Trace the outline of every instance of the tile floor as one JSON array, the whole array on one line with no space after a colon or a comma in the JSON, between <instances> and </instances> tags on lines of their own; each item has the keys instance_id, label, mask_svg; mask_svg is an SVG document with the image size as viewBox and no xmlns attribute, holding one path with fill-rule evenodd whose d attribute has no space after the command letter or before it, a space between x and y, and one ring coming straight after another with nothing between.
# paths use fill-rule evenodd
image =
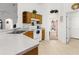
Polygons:
<instances>
[{"instance_id":1,"label":"tile floor","mask_svg":"<svg viewBox=\"0 0 79 59\"><path fill-rule=\"evenodd\" d=\"M75 39L71 39L70 43L68 44L61 43L61 42L57 40L53 40L45 41L40 42L39 47L39 55L73 55L71 54L75 55L73 54L79 54L79 40Z\"/></svg>"}]
</instances>

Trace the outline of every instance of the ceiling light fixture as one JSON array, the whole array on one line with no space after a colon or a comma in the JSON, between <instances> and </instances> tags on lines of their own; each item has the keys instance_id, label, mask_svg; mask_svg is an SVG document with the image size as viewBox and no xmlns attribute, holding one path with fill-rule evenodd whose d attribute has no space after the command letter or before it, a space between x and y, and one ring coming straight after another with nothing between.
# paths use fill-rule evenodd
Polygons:
<instances>
[{"instance_id":1,"label":"ceiling light fixture","mask_svg":"<svg viewBox=\"0 0 79 59\"><path fill-rule=\"evenodd\" d=\"M75 3L70 7L74 10L79 9L79 3Z\"/></svg>"}]
</instances>

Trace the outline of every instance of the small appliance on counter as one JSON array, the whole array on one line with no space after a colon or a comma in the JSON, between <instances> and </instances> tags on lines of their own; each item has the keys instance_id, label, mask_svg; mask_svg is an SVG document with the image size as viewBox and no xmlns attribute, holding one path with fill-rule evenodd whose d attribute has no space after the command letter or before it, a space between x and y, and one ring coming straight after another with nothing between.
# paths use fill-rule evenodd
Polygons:
<instances>
[{"instance_id":1,"label":"small appliance on counter","mask_svg":"<svg viewBox=\"0 0 79 59\"><path fill-rule=\"evenodd\" d=\"M13 28L16 28L16 24L15 25L14 23Z\"/></svg>"},{"instance_id":2,"label":"small appliance on counter","mask_svg":"<svg viewBox=\"0 0 79 59\"><path fill-rule=\"evenodd\" d=\"M5 29L8 30L13 29L13 23L12 19L8 18L9 19L5 19Z\"/></svg>"},{"instance_id":3,"label":"small appliance on counter","mask_svg":"<svg viewBox=\"0 0 79 59\"><path fill-rule=\"evenodd\" d=\"M34 32L34 39L38 41L41 41L42 39L42 30L39 25L38 27L37 25L37 28Z\"/></svg>"},{"instance_id":4,"label":"small appliance on counter","mask_svg":"<svg viewBox=\"0 0 79 59\"><path fill-rule=\"evenodd\" d=\"M2 26L3 24L1 23L3 23L1 19L0 20L0 29L4 28Z\"/></svg>"},{"instance_id":5,"label":"small appliance on counter","mask_svg":"<svg viewBox=\"0 0 79 59\"><path fill-rule=\"evenodd\" d=\"M31 23L32 26L36 26L36 20L32 20Z\"/></svg>"}]
</instances>

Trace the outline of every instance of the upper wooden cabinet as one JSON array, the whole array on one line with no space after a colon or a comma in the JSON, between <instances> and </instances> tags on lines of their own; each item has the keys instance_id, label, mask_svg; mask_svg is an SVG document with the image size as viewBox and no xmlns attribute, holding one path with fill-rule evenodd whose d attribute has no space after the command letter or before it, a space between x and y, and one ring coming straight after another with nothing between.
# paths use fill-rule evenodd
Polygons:
<instances>
[{"instance_id":1,"label":"upper wooden cabinet","mask_svg":"<svg viewBox=\"0 0 79 59\"><path fill-rule=\"evenodd\" d=\"M38 19L39 19L40 22L38 23L42 24L42 16L38 14L37 13L35 18Z\"/></svg>"},{"instance_id":2,"label":"upper wooden cabinet","mask_svg":"<svg viewBox=\"0 0 79 59\"><path fill-rule=\"evenodd\" d=\"M31 18L34 18L39 20L39 24L42 24L42 15L38 14L34 14L30 12L25 12L27 11L23 12L23 23L29 23L27 24L31 23Z\"/></svg>"},{"instance_id":3,"label":"upper wooden cabinet","mask_svg":"<svg viewBox=\"0 0 79 59\"><path fill-rule=\"evenodd\" d=\"M31 21L32 13L28 12L23 12L23 23L31 23Z\"/></svg>"}]
</instances>

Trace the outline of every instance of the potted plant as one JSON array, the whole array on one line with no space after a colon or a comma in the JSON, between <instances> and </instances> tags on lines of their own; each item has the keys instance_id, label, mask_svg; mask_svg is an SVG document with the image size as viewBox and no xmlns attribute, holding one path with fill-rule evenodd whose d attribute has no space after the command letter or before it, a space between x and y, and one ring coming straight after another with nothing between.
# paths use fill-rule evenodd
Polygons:
<instances>
[{"instance_id":1,"label":"potted plant","mask_svg":"<svg viewBox=\"0 0 79 59\"><path fill-rule=\"evenodd\" d=\"M35 14L38 12L35 10L33 10L32 13Z\"/></svg>"}]
</instances>

